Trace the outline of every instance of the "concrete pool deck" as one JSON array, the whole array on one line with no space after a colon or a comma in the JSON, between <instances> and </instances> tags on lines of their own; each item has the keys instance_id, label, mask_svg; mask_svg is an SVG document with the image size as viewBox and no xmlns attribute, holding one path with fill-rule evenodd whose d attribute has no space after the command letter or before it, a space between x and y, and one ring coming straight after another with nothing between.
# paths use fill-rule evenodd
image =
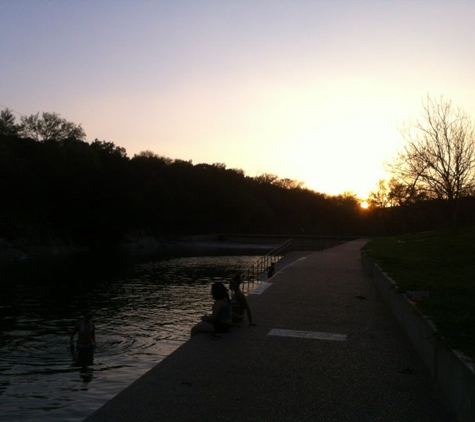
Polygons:
<instances>
[{"instance_id":1,"label":"concrete pool deck","mask_svg":"<svg viewBox=\"0 0 475 422\"><path fill-rule=\"evenodd\" d=\"M160 363L87 418L87 422L110 421L299 421L407 421L430 422L455 420L449 407L441 397L439 389L380 296L370 277L363 275L360 250L367 241L357 240L318 252L292 252L278 262L276 275L256 294L249 294L248 299L257 326L242 325L219 337L202 334L193 337Z\"/></svg>"}]
</instances>

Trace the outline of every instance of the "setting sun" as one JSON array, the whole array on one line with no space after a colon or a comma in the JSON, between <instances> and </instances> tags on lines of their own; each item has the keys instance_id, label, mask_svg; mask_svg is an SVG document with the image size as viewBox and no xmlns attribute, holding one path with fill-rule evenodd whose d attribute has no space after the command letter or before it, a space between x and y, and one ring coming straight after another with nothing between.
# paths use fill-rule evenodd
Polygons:
<instances>
[{"instance_id":1,"label":"setting sun","mask_svg":"<svg viewBox=\"0 0 475 422\"><path fill-rule=\"evenodd\" d=\"M368 209L369 207L369 203L366 201L364 201L360 203L360 207L363 209Z\"/></svg>"}]
</instances>

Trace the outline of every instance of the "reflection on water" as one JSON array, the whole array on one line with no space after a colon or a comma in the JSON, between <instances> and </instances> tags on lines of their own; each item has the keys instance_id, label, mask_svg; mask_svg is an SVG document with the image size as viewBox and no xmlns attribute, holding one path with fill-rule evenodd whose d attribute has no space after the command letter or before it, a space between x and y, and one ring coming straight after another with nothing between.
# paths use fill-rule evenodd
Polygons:
<instances>
[{"instance_id":1,"label":"reflection on water","mask_svg":"<svg viewBox=\"0 0 475 422\"><path fill-rule=\"evenodd\" d=\"M211 306L210 285L216 281L227 281L235 271L243 270L255 262L257 256L216 256L212 257L190 257L134 263L115 260L104 262L51 262L39 264L13 265L1 269L0 278L0 404L2 421L78 421L83 419L172 352L189 337L190 329ZM69 334L86 306L94 311L97 345L93 355L80 356L69 351Z\"/></svg>"}]
</instances>

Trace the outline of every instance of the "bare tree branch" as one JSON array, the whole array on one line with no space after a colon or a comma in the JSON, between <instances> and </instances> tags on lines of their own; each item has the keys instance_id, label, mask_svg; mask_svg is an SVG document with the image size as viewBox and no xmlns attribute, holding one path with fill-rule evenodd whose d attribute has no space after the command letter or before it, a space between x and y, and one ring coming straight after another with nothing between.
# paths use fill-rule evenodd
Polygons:
<instances>
[{"instance_id":1,"label":"bare tree branch","mask_svg":"<svg viewBox=\"0 0 475 422\"><path fill-rule=\"evenodd\" d=\"M462 111L453 107L452 102L442 98L437 102L428 97L423 107L424 112L423 118L412 123L402 134L406 143L394 162L390 163L389 168L394 177L402 183L427 193L429 197L453 201L459 198L472 189L475 182L475 141L473 124L468 116Z\"/></svg>"}]
</instances>

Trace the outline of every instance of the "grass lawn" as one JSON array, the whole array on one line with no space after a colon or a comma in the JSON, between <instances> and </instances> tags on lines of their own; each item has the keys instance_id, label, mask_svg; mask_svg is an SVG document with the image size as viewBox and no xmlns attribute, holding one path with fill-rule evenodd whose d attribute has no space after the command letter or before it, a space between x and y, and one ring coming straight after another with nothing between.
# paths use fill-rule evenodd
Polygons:
<instances>
[{"instance_id":1,"label":"grass lawn","mask_svg":"<svg viewBox=\"0 0 475 422\"><path fill-rule=\"evenodd\" d=\"M475 361L475 226L460 228L458 233L443 231L424 232L401 236L375 238L364 249L397 284L400 292L413 291L429 291L429 297L417 303L418 308L435 323L441 337L445 339L451 348L459 350Z\"/></svg>"}]
</instances>

